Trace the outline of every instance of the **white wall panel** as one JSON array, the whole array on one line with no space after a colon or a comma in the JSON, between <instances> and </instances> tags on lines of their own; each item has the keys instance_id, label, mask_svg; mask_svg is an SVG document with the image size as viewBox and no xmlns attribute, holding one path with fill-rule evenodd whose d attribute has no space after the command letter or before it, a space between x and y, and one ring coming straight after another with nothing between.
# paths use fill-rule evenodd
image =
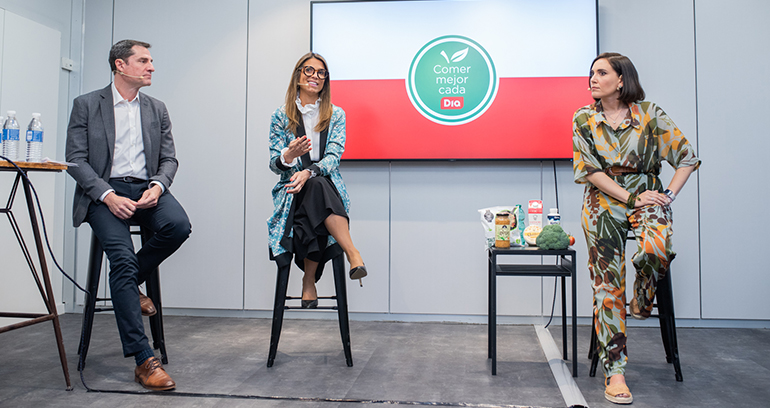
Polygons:
<instances>
[{"instance_id":1,"label":"white wall panel","mask_svg":"<svg viewBox=\"0 0 770 408\"><path fill-rule=\"evenodd\" d=\"M276 266L269 259L266 221L273 211L271 190L279 178L268 168L269 152L269 125L272 112L282 105L290 76L298 58L309 50L309 2L302 0L291 0L279 2L251 1L249 7L249 40L248 105L246 181L245 189L246 199L245 233L243 238L245 243L244 304L247 309L272 309L275 290ZM289 294L296 296L301 290L301 271L293 266L290 278ZM331 275L329 274L320 282L319 291L327 291Z\"/></svg>"},{"instance_id":2,"label":"white wall panel","mask_svg":"<svg viewBox=\"0 0 770 408\"><path fill-rule=\"evenodd\" d=\"M351 312L369 312L386 313L390 311L391 287L391 251L392 247L390 231L391 212L390 207L390 164L386 162L370 163L343 162L340 169L350 196L351 206L349 215L351 236L362 255L370 275L363 280L364 286L360 287L358 281L348 281L348 295ZM333 293L332 280L328 279L329 293Z\"/></svg>"},{"instance_id":3,"label":"white wall panel","mask_svg":"<svg viewBox=\"0 0 770 408\"><path fill-rule=\"evenodd\" d=\"M79 45L81 37L79 18L82 14L82 1L32 0L0 0L0 7L12 13L35 22L60 33L60 44L57 53L50 57L72 57L72 53L79 55L80 46L75 50L73 45ZM70 238L73 234L68 210L65 206L69 200L63 199L55 199L53 206L53 219L46 218L49 231L63 231L62 234L52 232L49 237L60 264L71 274L74 270L74 242ZM47 149L44 153L55 159L62 159L64 155L64 130L69 117L69 86L74 78L79 83L79 74L74 74L64 70L58 70L58 122L43 119L46 131L53 130L58 134L55 140L47 137L44 143ZM65 182L70 181L69 176L55 176L54 189L56 198L65 197L71 197L71 190L68 196L65 191ZM68 281L63 281L64 295L56 295L57 303L64 303L70 308L72 304L71 297L73 292ZM76 42L72 43L73 23L78 21L75 33ZM60 276L59 272L53 270L52 275ZM76 71L79 58L74 58L76 62Z\"/></svg>"},{"instance_id":4,"label":"white wall panel","mask_svg":"<svg viewBox=\"0 0 770 408\"><path fill-rule=\"evenodd\" d=\"M109 51L113 43L113 2L86 1L84 12L84 27L82 40L84 53L78 56L78 60L82 59L80 67L81 80L82 84L79 94L84 94L104 87L113 80L108 61ZM76 93L71 99L80 95Z\"/></svg>"},{"instance_id":5,"label":"white wall panel","mask_svg":"<svg viewBox=\"0 0 770 408\"><path fill-rule=\"evenodd\" d=\"M193 225L192 234L186 243L161 266L164 305L170 307L239 309L243 307L244 170L245 166L247 1L208 2L126 0L115 2L113 42L127 38L151 42L155 69L152 86L142 91L165 102L169 111L180 166L171 190L187 212ZM102 49L101 54L106 61L109 49Z\"/></svg>"},{"instance_id":6,"label":"white wall panel","mask_svg":"<svg viewBox=\"0 0 770 408\"><path fill-rule=\"evenodd\" d=\"M2 59L0 63L0 115L5 117L8 110L14 110L21 129L17 161L23 161L26 153L25 132L33 112L40 112L45 129L43 156L54 156L58 137L57 127L59 76L59 66L61 33L53 29L9 11L2 11L2 18L0 44ZM0 222L0 267L3 272L3 283L0 287L0 310L22 312L46 312L45 307L7 217L3 216ZM57 173L30 172L29 177L38 194L56 256L61 257L61 246L54 245L53 238L62 235L54 217L56 179L65 177ZM36 268L39 268L37 252L27 210L27 204L23 190L19 186L12 208ZM55 269L50 256L46 253L46 261L49 266L51 281L57 304L61 304L62 277ZM1 172L0 177L0 199L5 208L15 176L13 172ZM40 215L36 213L37 221L41 223Z\"/></svg>"},{"instance_id":7,"label":"white wall panel","mask_svg":"<svg viewBox=\"0 0 770 408\"><path fill-rule=\"evenodd\" d=\"M557 161L556 166L556 179L558 183L558 206L561 219L561 225L564 230L575 237L577 243L571 248L576 250L577 276L576 282L577 288L577 310L579 316L592 316L592 289L587 267L587 249L581 225L581 213L584 189L584 185L574 183L572 161ZM544 213L548 212L549 208L556 207L553 162L543 161L542 182ZM561 282L557 288L555 304L553 300L554 292L554 278L548 278L543 280L542 299L543 315L549 315L553 306L555 316L561 316ZM567 314L571 317L571 280L567 278ZM549 264L555 263L555 259L551 257L546 257L543 262Z\"/></svg>"},{"instance_id":8,"label":"white wall panel","mask_svg":"<svg viewBox=\"0 0 770 408\"><path fill-rule=\"evenodd\" d=\"M82 92L105 86L110 79L106 61L109 46L116 40L129 37L151 41L157 69L155 85L145 91L167 102L174 126L181 168L172 190L187 208L193 223L193 237L162 268L165 305L189 308L270 310L273 302L276 266L268 260L266 220L273 208L269 193L277 178L267 167L269 115L282 104L290 71L298 57L309 50L309 0L242 0L229 2L185 1L156 2L116 0L113 37L112 2L86 2ZM654 0L641 4L618 0L599 0L600 51L618 51L629 56L636 65L648 97L665 109L698 150L705 166L692 177L674 205L676 262L672 265L677 314L681 318L769 319L770 315L759 306L711 301L729 296L758 300L769 281L755 258L721 256L726 240L720 215L728 213L724 191L739 191L747 204L767 202L767 190L759 188L744 176L767 147L751 125L731 119L760 117L768 93L767 58L755 50L768 34L764 24L770 8L763 0L742 0L729 7L715 0L679 1ZM382 162L378 163L342 163L341 170L351 196L351 232L371 271L363 289L348 280L351 311L395 314L486 315L486 261L481 242L483 234L476 209L497 204L522 203L541 196L547 209L555 203L551 162ZM559 162L557 169L562 226L578 238L578 313L583 317L591 314L591 291L586 264L587 256L579 219L583 187L572 182L571 163ZM499 280L499 310L502 315L533 316L550 313L553 279L505 278ZM88 243L88 234L81 234L77 256L84 269ZM301 273L294 267L289 292L299 294ZM207 158L211 157L228 177L216 177ZM332 292L330 274L319 283L320 292ZM734 224L741 234L751 234L752 224ZM739 160L741 171L716 165ZM724 86L729 74L740 79L737 86ZM752 235L748 249L759 249L759 238ZM740 50L740 57L726 57L723 50ZM217 143L205 143L209 134L221 135ZM724 279L727 270L746 279ZM674 172L664 166L664 185ZM639 28L639 21L650 22L649 29ZM740 60L741 70L726 62ZM215 116L218 122L206 122L206 116ZM18 1L0 0L20 8Z\"/></svg>"},{"instance_id":9,"label":"white wall panel","mask_svg":"<svg viewBox=\"0 0 770 408\"><path fill-rule=\"evenodd\" d=\"M760 0L741 0L728 3L708 0L696 0L696 14L698 69L697 73L700 140L700 151L704 164L701 174L701 186L703 279L702 304L704 318L750 319L770 319L770 312L765 301L770 283L770 274L762 256L767 248L762 214L770 196L764 180L770 141L763 122L767 115L770 86L770 60L765 43L770 36L770 4Z\"/></svg>"},{"instance_id":10,"label":"white wall panel","mask_svg":"<svg viewBox=\"0 0 770 408\"><path fill-rule=\"evenodd\" d=\"M478 209L500 205L526 204L528 199L540 199L540 166L525 162L518 163L504 162L445 162L411 163L393 163L391 197L392 206L391 263L391 313L456 314L486 314L487 288L487 264L484 246L485 239ZM499 314L504 315L540 315L540 280L527 278L499 279Z\"/></svg>"},{"instance_id":11,"label":"white wall panel","mask_svg":"<svg viewBox=\"0 0 770 408\"><path fill-rule=\"evenodd\" d=\"M6 11L0 7L0 48L4 42L4 38L5 16ZM0 63L0 96L2 91L2 76L3 70L2 63ZM5 117L5 113L0 113L4 119ZM2 151L0 148L0 152ZM1 148L1 143L0 146Z\"/></svg>"},{"instance_id":12,"label":"white wall panel","mask_svg":"<svg viewBox=\"0 0 770 408\"><path fill-rule=\"evenodd\" d=\"M66 141L66 131L71 111L72 101L78 96L101 88L109 84L112 79L108 62L108 55L112 42L112 22L113 2L94 2L90 1L85 3L82 15L84 26L81 25L82 38L78 38L77 44L72 48L83 51L69 56L76 62L73 74L77 81L70 90L71 94L68 100L67 120L63 128L63 134ZM88 265L91 237L91 230L89 224L85 223L68 235L69 239L75 242L72 266L75 278L79 285L84 288L87 281ZM66 212L62 215L66 218L65 224L70 230L75 230L72 223L72 200L76 183L71 177L67 176ZM75 290L73 303L79 306L83 305L85 294L81 291ZM100 278L100 297L107 297L107 279ZM103 265L103 270L107 267L106 256ZM60 158L64 158L64 148L60 153Z\"/></svg>"}]
</instances>

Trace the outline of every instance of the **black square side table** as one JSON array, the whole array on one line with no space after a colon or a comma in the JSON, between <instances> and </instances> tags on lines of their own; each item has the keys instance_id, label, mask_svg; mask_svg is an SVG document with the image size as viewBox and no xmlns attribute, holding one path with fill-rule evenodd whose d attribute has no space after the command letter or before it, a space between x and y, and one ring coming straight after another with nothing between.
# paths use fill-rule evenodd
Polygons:
<instances>
[{"instance_id":1,"label":"black square side table","mask_svg":"<svg viewBox=\"0 0 770 408\"><path fill-rule=\"evenodd\" d=\"M572 299L572 359L573 365L572 376L577 378L577 353L576 266L575 261L577 252L573 249L557 250L546 250L535 247L524 247L496 248L488 248L488 283L489 287L488 300L488 358L492 359L491 375L496 375L496 362L497 356L496 333L497 301L496 280L498 276L546 276L561 277L562 295L562 311L563 359L568 360L567 345L566 281L566 277L571 277ZM517 264L513 263L499 264L498 257L507 255L552 256L557 256L557 264L551 265Z\"/></svg>"}]
</instances>

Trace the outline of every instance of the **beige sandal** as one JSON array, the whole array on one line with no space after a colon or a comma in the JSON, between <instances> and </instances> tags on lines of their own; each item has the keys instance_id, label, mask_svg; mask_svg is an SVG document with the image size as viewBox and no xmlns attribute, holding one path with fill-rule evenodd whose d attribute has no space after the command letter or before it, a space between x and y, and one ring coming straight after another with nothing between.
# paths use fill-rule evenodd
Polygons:
<instances>
[{"instance_id":1,"label":"beige sandal","mask_svg":"<svg viewBox=\"0 0 770 408\"><path fill-rule=\"evenodd\" d=\"M633 397L629 389L626 384L619 384L609 385L609 378L607 381L605 392L605 398L611 402L618 404L631 404L633 401ZM627 397L619 397L623 394L627 395Z\"/></svg>"},{"instance_id":2,"label":"beige sandal","mask_svg":"<svg viewBox=\"0 0 770 408\"><path fill-rule=\"evenodd\" d=\"M634 297L629 303L629 311L631 315L634 319L640 320L644 320L648 318L649 317L649 313L645 313L640 310L637 300Z\"/></svg>"}]
</instances>

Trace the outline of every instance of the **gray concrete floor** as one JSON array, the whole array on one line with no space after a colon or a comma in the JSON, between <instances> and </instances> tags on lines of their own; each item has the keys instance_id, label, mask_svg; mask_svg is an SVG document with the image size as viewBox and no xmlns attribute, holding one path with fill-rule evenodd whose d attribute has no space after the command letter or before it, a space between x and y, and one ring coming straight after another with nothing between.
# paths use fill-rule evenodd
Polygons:
<instances>
[{"instance_id":1,"label":"gray concrete floor","mask_svg":"<svg viewBox=\"0 0 770 408\"><path fill-rule=\"evenodd\" d=\"M0 334L0 407L21 407L116 407L153 406L350 408L359 406L384 407L385 403L335 402L324 399L344 399L410 402L443 402L461 406L516 406L561 407L566 406L542 352L532 325L500 325L498 329L498 376L491 376L486 346L487 325L444 323L350 322L354 367L346 367L336 320L286 319L274 367L266 368L271 321L263 319L166 316L164 321L170 362L166 367L178 385L177 391L162 395L139 395L87 392L76 369L81 314L68 314L60 317L74 390L67 393L50 322ZM630 361L626 377L635 398L634 407L749 407L770 405L770 355L770 329L678 329L684 383L675 382L673 367L666 363L658 328L629 328ZM123 359L113 316L106 314L97 315L84 378L91 389L143 391L133 380L133 359ZM603 398L602 374L595 378L588 377L589 326L578 327L579 375L575 380L590 407L615 407ZM287 399L223 398L224 394L257 397L304 397L312 400ZM558 345L562 336L559 325L549 329ZM184 393L217 394L211 397L179 395Z\"/></svg>"}]
</instances>

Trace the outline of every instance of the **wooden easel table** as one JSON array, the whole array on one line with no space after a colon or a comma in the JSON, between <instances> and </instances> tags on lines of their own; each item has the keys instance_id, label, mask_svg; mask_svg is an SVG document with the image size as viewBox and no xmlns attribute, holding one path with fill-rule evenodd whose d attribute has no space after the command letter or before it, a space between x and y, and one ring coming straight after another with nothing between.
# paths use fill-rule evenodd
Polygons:
<instances>
[{"instance_id":1,"label":"wooden easel table","mask_svg":"<svg viewBox=\"0 0 770 408\"><path fill-rule=\"evenodd\" d=\"M11 189L6 206L0 209L0 213L6 214L35 281L48 312L44 314L38 313L0 312L0 317L23 318L28 320L6 326L0 327L0 334L5 332L47 321L52 321L62 367L68 391L72 390L61 330L48 269L45 256L44 245L35 211L35 202L27 173L32 172L59 172L67 168L65 164L51 163L37 163L17 162L18 169L9 161L0 160L0 172L16 172L16 177ZM36 246L39 268L36 268L34 260L27 246L12 210L13 203L20 183L24 192L27 204L27 209Z\"/></svg>"}]
</instances>

